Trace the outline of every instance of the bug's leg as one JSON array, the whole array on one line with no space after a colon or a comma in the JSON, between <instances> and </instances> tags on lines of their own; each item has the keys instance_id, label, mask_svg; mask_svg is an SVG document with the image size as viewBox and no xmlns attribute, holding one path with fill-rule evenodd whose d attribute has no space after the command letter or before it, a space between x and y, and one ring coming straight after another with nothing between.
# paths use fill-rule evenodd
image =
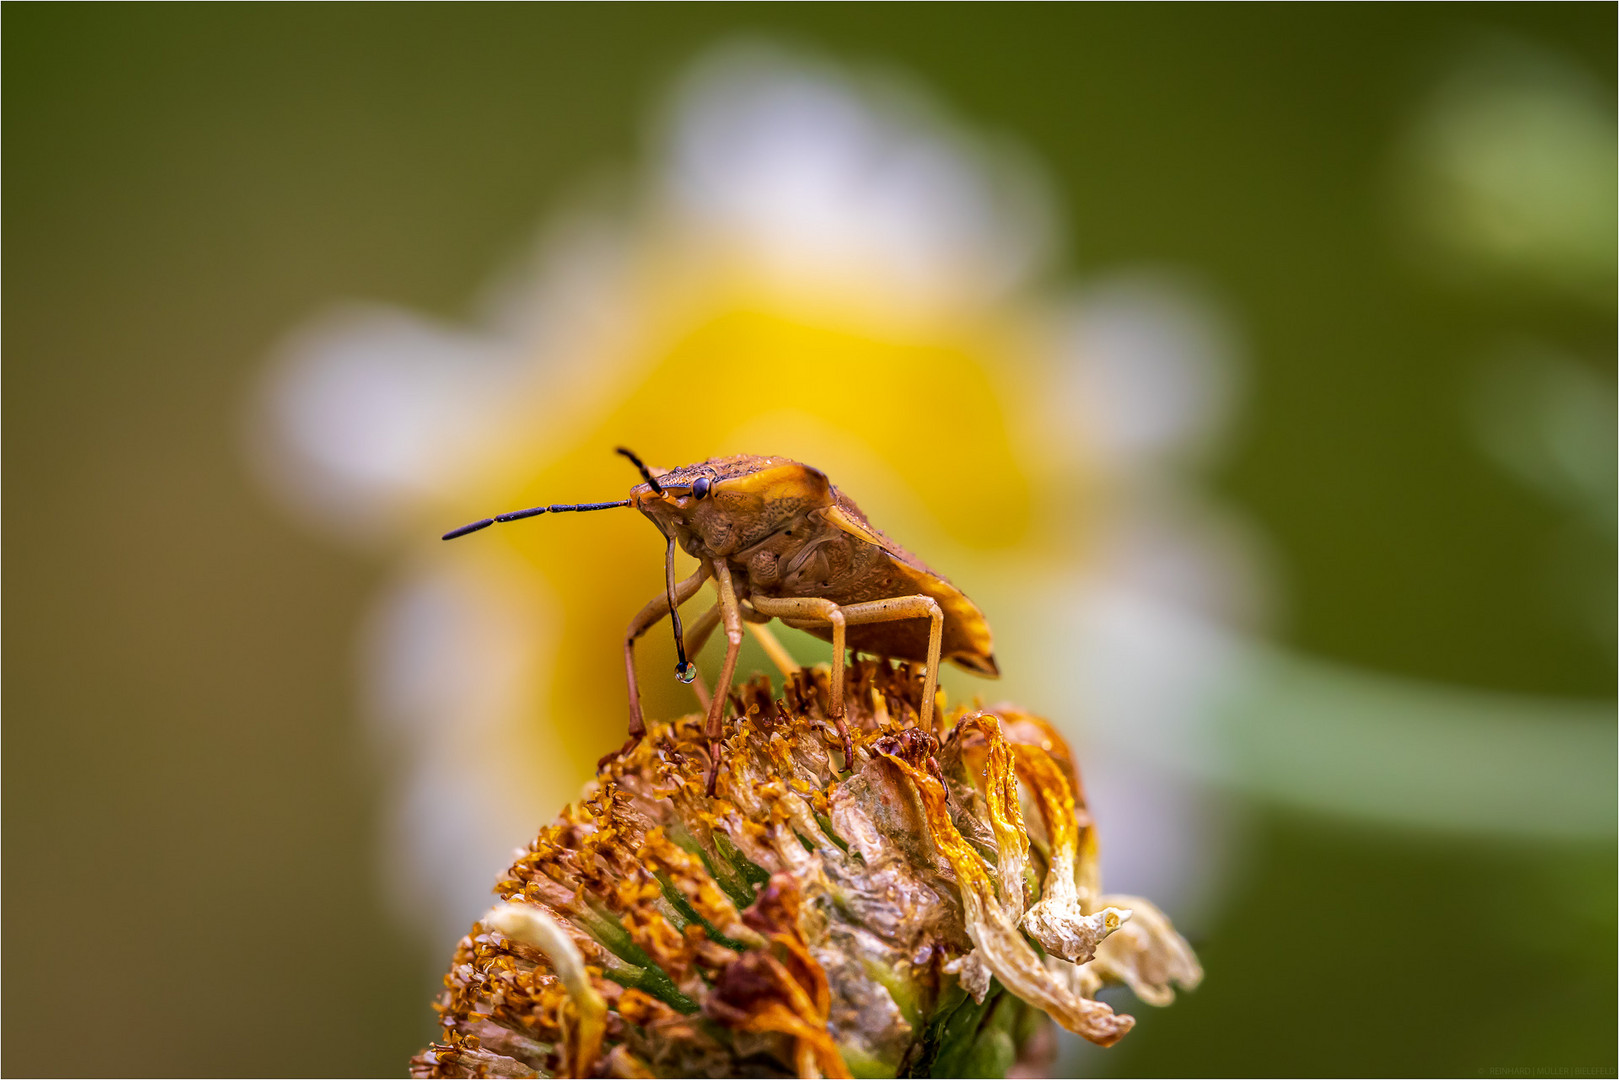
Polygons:
<instances>
[{"instance_id":1,"label":"bug's leg","mask_svg":"<svg viewBox=\"0 0 1619 1080\"><path fill-rule=\"evenodd\" d=\"M722 609L720 604L716 603L693 623L685 636L685 646L688 657L694 661L721 620ZM696 673L691 687L698 699L701 709L706 712L710 703L710 697L700 673Z\"/></svg>"},{"instance_id":2,"label":"bug's leg","mask_svg":"<svg viewBox=\"0 0 1619 1080\"><path fill-rule=\"evenodd\" d=\"M833 628L831 681L832 691L832 710L844 739L848 742L848 735L843 722L845 713L844 702L846 650L846 621L841 610L834 610L830 619Z\"/></svg>"},{"instance_id":3,"label":"bug's leg","mask_svg":"<svg viewBox=\"0 0 1619 1080\"><path fill-rule=\"evenodd\" d=\"M932 715L937 685L937 675L941 651L943 616L942 610L936 601L924 595L891 598L844 606L841 610L847 624L852 625L925 617L930 619L929 641L920 720L920 727L925 731L932 733Z\"/></svg>"},{"instance_id":4,"label":"bug's leg","mask_svg":"<svg viewBox=\"0 0 1619 1080\"><path fill-rule=\"evenodd\" d=\"M637 639L669 613L667 594L661 594L648 602L632 620L627 628L624 646L629 704L629 738L618 752L604 756L598 763L598 769L607 761L632 749L640 740L645 732L634 658L634 646ZM710 573L710 566L701 563L694 573L676 586L676 600L683 603L698 591Z\"/></svg>"},{"instance_id":5,"label":"bug's leg","mask_svg":"<svg viewBox=\"0 0 1619 1080\"><path fill-rule=\"evenodd\" d=\"M833 635L832 649L833 653L831 677L832 685L832 704L833 718L843 744L845 759L845 768L852 770L854 766L852 740L847 726L844 701L846 649L846 621L841 610L835 610L832 617Z\"/></svg>"},{"instance_id":6,"label":"bug's leg","mask_svg":"<svg viewBox=\"0 0 1619 1080\"><path fill-rule=\"evenodd\" d=\"M711 798L715 793L722 749L723 722L722 717L734 676L742 639L742 618L729 569L724 560L714 560L713 569L720 593L719 608L727 639L727 652L709 704L706 733L710 752L710 765L707 781L707 793Z\"/></svg>"},{"instance_id":7,"label":"bug's leg","mask_svg":"<svg viewBox=\"0 0 1619 1080\"><path fill-rule=\"evenodd\" d=\"M750 601L760 613L783 618L789 625L801 621L831 623L832 629L831 715L842 742L846 768L852 769L854 762L852 740L847 726L844 702L844 679L846 622L843 609L831 601L819 598L769 598L755 597Z\"/></svg>"}]
</instances>

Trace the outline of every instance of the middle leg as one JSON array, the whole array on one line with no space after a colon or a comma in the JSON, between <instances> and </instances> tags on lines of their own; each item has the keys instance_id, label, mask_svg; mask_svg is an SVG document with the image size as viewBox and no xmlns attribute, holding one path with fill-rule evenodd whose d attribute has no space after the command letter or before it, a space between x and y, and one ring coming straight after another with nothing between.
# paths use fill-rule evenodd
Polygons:
<instances>
[{"instance_id":1,"label":"middle leg","mask_svg":"<svg viewBox=\"0 0 1619 1080\"><path fill-rule=\"evenodd\" d=\"M742 640L742 616L729 569L724 559L716 559L712 565L719 592L719 608L727 639L727 650L720 675L709 703L707 722L705 732L710 750L710 765L707 781L707 793L711 798L715 793L722 749L723 722L722 717L734 676Z\"/></svg>"},{"instance_id":2,"label":"middle leg","mask_svg":"<svg viewBox=\"0 0 1619 1080\"><path fill-rule=\"evenodd\" d=\"M923 595L890 598L845 606L841 610L847 624L853 625L927 617L930 621L929 641L920 717L920 727L931 734L933 729L932 716L937 687L937 675L941 651L943 615L941 607L933 598Z\"/></svg>"},{"instance_id":3,"label":"middle leg","mask_svg":"<svg viewBox=\"0 0 1619 1080\"><path fill-rule=\"evenodd\" d=\"M833 711L843 731L842 673L845 651L846 626L925 617L931 621L919 726L931 733L933 708L941 650L943 613L937 602L926 595L913 595L840 606L819 598L750 598L757 611L779 617L789 625L797 623L831 623L833 628Z\"/></svg>"},{"instance_id":4,"label":"middle leg","mask_svg":"<svg viewBox=\"0 0 1619 1080\"><path fill-rule=\"evenodd\" d=\"M846 656L846 609L829 600L818 598L771 598L754 596L749 600L760 614L781 618L790 626L801 622L830 624L832 628L831 715L842 741L846 770L854 767L852 740L847 726L844 699L844 668Z\"/></svg>"}]
</instances>

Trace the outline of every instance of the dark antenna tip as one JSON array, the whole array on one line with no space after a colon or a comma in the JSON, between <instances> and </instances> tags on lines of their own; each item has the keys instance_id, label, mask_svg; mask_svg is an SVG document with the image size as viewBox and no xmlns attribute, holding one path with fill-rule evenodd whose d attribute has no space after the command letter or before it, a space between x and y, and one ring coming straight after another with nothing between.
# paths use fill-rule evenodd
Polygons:
<instances>
[{"instance_id":1,"label":"dark antenna tip","mask_svg":"<svg viewBox=\"0 0 1619 1080\"><path fill-rule=\"evenodd\" d=\"M616 447L615 452L631 461L638 470L643 478L655 494L662 495L664 490L645 464L634 452L624 447Z\"/></svg>"},{"instance_id":2,"label":"dark antenna tip","mask_svg":"<svg viewBox=\"0 0 1619 1080\"><path fill-rule=\"evenodd\" d=\"M447 541L482 530L494 524L495 518L486 518L460 527L450 531L443 535L440 539Z\"/></svg>"}]
</instances>

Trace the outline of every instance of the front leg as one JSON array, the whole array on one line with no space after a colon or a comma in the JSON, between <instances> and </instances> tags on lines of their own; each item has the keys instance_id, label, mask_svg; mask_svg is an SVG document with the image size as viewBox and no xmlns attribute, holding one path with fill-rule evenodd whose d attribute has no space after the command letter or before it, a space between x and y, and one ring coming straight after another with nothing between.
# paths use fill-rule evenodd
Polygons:
<instances>
[{"instance_id":1,"label":"front leg","mask_svg":"<svg viewBox=\"0 0 1619 1080\"><path fill-rule=\"evenodd\" d=\"M668 597L665 592L650 600L632 620L627 629L624 643L629 705L629 739L616 754L608 754L598 764L598 768L608 760L633 748L643 736L645 731L635 666L634 647L636 640L655 624L670 614ZM683 603L698 591L711 571L707 563L700 563L695 572L675 587L676 603Z\"/></svg>"},{"instance_id":2,"label":"front leg","mask_svg":"<svg viewBox=\"0 0 1619 1080\"><path fill-rule=\"evenodd\" d=\"M742 617L729 568L724 559L714 560L712 566L719 593L719 608L727 639L727 649L721 672L710 701L705 733L708 741L711 761L707 781L707 795L714 797L722 749L721 738L723 731L722 715L734 677L742 640Z\"/></svg>"}]
</instances>

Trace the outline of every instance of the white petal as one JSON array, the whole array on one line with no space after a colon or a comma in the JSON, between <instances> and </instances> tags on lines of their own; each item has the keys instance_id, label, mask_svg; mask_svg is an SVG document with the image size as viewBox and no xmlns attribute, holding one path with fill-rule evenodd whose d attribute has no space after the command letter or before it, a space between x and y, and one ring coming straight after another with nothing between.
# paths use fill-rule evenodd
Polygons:
<instances>
[{"instance_id":1,"label":"white petal","mask_svg":"<svg viewBox=\"0 0 1619 1080\"><path fill-rule=\"evenodd\" d=\"M544 658L551 655L547 598L520 568L458 562L408 576L381 599L365 627L361 685L369 692L363 709L378 756L391 765L383 857L386 893L401 920L443 940L456 938L487 904L489 888L511 860L512 851L532 838L535 822L547 820L575 793L572 780L534 744L535 690L544 686Z\"/></svg>"},{"instance_id":2,"label":"white petal","mask_svg":"<svg viewBox=\"0 0 1619 1080\"><path fill-rule=\"evenodd\" d=\"M1170 275L1136 272L1097 283L1076 296L1060 316L1054 349L1058 373L1052 405L1069 419L1070 439L1079 439L1078 452L1099 452L1116 465L1130 468L1151 460L1210 451L1228 424L1231 407L1239 395L1236 339L1216 305L1184 281Z\"/></svg>"},{"instance_id":3,"label":"white petal","mask_svg":"<svg viewBox=\"0 0 1619 1080\"><path fill-rule=\"evenodd\" d=\"M372 537L425 497L451 488L467 462L483 445L489 421L517 377L510 351L487 339L442 327L405 313L380 307L340 310L298 331L279 349L267 373L252 434L255 460L275 491L306 518L343 536Z\"/></svg>"},{"instance_id":4,"label":"white petal","mask_svg":"<svg viewBox=\"0 0 1619 1080\"><path fill-rule=\"evenodd\" d=\"M807 282L855 275L882 279L889 301L935 302L969 284L988 295L1025 282L1047 254L1052 213L1042 180L1018 155L975 144L937 119L894 83L857 82L837 70L774 50L743 47L721 52L697 70L678 98L667 137L665 192L671 211L696 234L741 251L788 280Z\"/></svg>"}]
</instances>

